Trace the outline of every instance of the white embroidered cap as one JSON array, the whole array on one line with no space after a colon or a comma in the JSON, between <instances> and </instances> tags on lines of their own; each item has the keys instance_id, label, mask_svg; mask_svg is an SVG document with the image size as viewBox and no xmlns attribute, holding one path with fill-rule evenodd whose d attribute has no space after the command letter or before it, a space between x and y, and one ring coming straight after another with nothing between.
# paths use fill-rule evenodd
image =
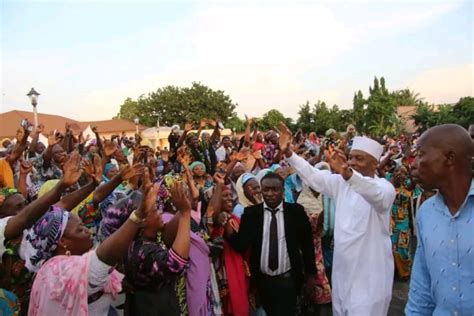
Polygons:
<instances>
[{"instance_id":1,"label":"white embroidered cap","mask_svg":"<svg viewBox=\"0 0 474 316\"><path fill-rule=\"evenodd\" d=\"M383 152L383 146L376 141L367 137L355 136L353 140L353 144L352 145L351 150L360 150L365 152L369 154L374 157L378 162Z\"/></svg>"}]
</instances>

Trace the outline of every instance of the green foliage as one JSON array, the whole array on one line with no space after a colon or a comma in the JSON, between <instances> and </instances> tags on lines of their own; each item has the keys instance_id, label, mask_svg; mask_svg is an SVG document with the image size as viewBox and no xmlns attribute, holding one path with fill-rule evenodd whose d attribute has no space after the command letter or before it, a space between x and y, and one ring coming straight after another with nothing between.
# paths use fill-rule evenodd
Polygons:
<instances>
[{"instance_id":1,"label":"green foliage","mask_svg":"<svg viewBox=\"0 0 474 316\"><path fill-rule=\"evenodd\" d=\"M167 86L150 93L146 96L142 95L135 101L128 97L121 106L118 116L132 120L136 117L140 118L140 123L149 126L154 126L158 119L162 125L170 126L174 124L179 124L184 125L188 120L197 124L201 118L219 118L225 123L235 116L234 111L236 107L228 95L225 95L223 91L219 90L215 91L200 83L193 82L191 87L184 87Z\"/></svg>"},{"instance_id":2,"label":"green foliage","mask_svg":"<svg viewBox=\"0 0 474 316\"><path fill-rule=\"evenodd\" d=\"M304 105L300 105L300 109L298 112L299 117L298 118L296 122L296 125L300 128L301 128L303 132L308 133L312 131L314 126L314 117L309 101L307 101Z\"/></svg>"},{"instance_id":3,"label":"green foliage","mask_svg":"<svg viewBox=\"0 0 474 316\"><path fill-rule=\"evenodd\" d=\"M474 97L462 97L452 108L452 114L456 120L457 124L461 125L466 128L468 128L470 124L474 124Z\"/></svg>"},{"instance_id":4,"label":"green foliage","mask_svg":"<svg viewBox=\"0 0 474 316\"><path fill-rule=\"evenodd\" d=\"M120 109L119 113L113 118L121 118L128 119L133 121L134 118L138 117L140 111L138 107L138 101L135 101L130 98L126 98L123 104Z\"/></svg>"},{"instance_id":5,"label":"green foliage","mask_svg":"<svg viewBox=\"0 0 474 316\"><path fill-rule=\"evenodd\" d=\"M245 120L243 120L237 117L238 116L233 116L226 122L225 127L228 128L229 128L236 132L244 132L246 127L246 123Z\"/></svg>"},{"instance_id":6,"label":"green foliage","mask_svg":"<svg viewBox=\"0 0 474 316\"><path fill-rule=\"evenodd\" d=\"M279 111L275 109L272 109L264 114L261 119L258 120L257 123L260 130L264 130L264 131L272 129L278 129L280 122L282 122L286 124L289 128L293 130L294 128L293 120L291 118L287 118Z\"/></svg>"},{"instance_id":7,"label":"green foliage","mask_svg":"<svg viewBox=\"0 0 474 316\"><path fill-rule=\"evenodd\" d=\"M458 124L466 128L470 125L474 123L474 97L463 97L454 105L440 105L436 107L433 105L429 105L425 103L422 103L417 106L416 113L411 116L417 126L418 131L422 133L431 127L442 124L447 124L449 123Z\"/></svg>"}]
</instances>

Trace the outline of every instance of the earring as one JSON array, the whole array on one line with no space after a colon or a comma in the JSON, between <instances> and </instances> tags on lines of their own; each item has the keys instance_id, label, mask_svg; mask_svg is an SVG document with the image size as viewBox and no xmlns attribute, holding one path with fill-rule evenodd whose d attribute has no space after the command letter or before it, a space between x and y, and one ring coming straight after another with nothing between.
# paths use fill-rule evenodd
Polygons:
<instances>
[{"instance_id":1,"label":"earring","mask_svg":"<svg viewBox=\"0 0 474 316\"><path fill-rule=\"evenodd\" d=\"M67 249L66 245L63 246L65 250L65 255L67 256L71 256L71 252Z\"/></svg>"}]
</instances>

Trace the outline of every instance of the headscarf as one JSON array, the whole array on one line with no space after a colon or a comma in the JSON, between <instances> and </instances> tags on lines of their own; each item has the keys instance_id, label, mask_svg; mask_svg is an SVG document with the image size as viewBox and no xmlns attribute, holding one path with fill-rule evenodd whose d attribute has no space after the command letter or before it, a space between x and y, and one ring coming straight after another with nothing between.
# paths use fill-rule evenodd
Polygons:
<instances>
[{"instance_id":1,"label":"headscarf","mask_svg":"<svg viewBox=\"0 0 474 316\"><path fill-rule=\"evenodd\" d=\"M282 166L278 164L274 164L269 168L271 172L275 173L276 171L277 170L281 168L282 168Z\"/></svg>"},{"instance_id":2,"label":"headscarf","mask_svg":"<svg viewBox=\"0 0 474 316\"><path fill-rule=\"evenodd\" d=\"M192 173L196 167L201 166L205 173L207 173L207 170L205 164L200 161L196 161L192 163L189 167Z\"/></svg>"},{"instance_id":3,"label":"headscarf","mask_svg":"<svg viewBox=\"0 0 474 316\"><path fill-rule=\"evenodd\" d=\"M244 187L246 183L252 179L257 179L253 174L249 173L245 173L241 175L237 181L236 185L236 189L238 197L238 201L244 208L250 206L254 205L245 195L244 191Z\"/></svg>"},{"instance_id":4,"label":"headscarf","mask_svg":"<svg viewBox=\"0 0 474 316\"><path fill-rule=\"evenodd\" d=\"M335 133L337 133L336 130L331 128L332 129L328 129L325 133L325 136L328 137L332 134Z\"/></svg>"},{"instance_id":5,"label":"headscarf","mask_svg":"<svg viewBox=\"0 0 474 316\"><path fill-rule=\"evenodd\" d=\"M318 143L318 139L315 133L313 132L311 132L308 137L308 138L312 143L316 144Z\"/></svg>"},{"instance_id":6,"label":"headscarf","mask_svg":"<svg viewBox=\"0 0 474 316\"><path fill-rule=\"evenodd\" d=\"M170 190L174 184L178 179L177 177L172 175L173 174L168 174L158 179L157 183L161 184L160 185L160 187L156 200L156 205L158 210L164 211L166 203L171 199L171 195Z\"/></svg>"},{"instance_id":7,"label":"headscarf","mask_svg":"<svg viewBox=\"0 0 474 316\"><path fill-rule=\"evenodd\" d=\"M21 246L27 269L32 272L37 272L43 264L46 261L52 257L59 241L63 235L70 215L66 210L55 206L51 206L47 213L46 213L28 230L26 235L23 238Z\"/></svg>"},{"instance_id":8,"label":"headscarf","mask_svg":"<svg viewBox=\"0 0 474 316\"><path fill-rule=\"evenodd\" d=\"M102 178L103 181L106 182L107 182L111 180L107 177L107 175L113 168L117 168L117 166L115 164L111 163L107 163L104 168Z\"/></svg>"},{"instance_id":9,"label":"headscarf","mask_svg":"<svg viewBox=\"0 0 474 316\"><path fill-rule=\"evenodd\" d=\"M269 173L273 172L272 171L270 168L266 168L261 170L257 173L256 178L259 183L261 183L262 178Z\"/></svg>"},{"instance_id":10,"label":"headscarf","mask_svg":"<svg viewBox=\"0 0 474 316\"><path fill-rule=\"evenodd\" d=\"M15 187L14 182L13 171L7 159L3 158L4 159L0 159L0 185L2 185L5 187L13 188Z\"/></svg>"},{"instance_id":11,"label":"headscarf","mask_svg":"<svg viewBox=\"0 0 474 316\"><path fill-rule=\"evenodd\" d=\"M346 132L349 132L350 129L354 129L355 132L355 126L353 124L349 124L347 127Z\"/></svg>"},{"instance_id":12,"label":"headscarf","mask_svg":"<svg viewBox=\"0 0 474 316\"><path fill-rule=\"evenodd\" d=\"M53 189L57 184L60 180L59 179L55 179L53 180L49 180L44 183L41 187L38 193L38 198L42 197L44 195Z\"/></svg>"},{"instance_id":13,"label":"headscarf","mask_svg":"<svg viewBox=\"0 0 474 316\"><path fill-rule=\"evenodd\" d=\"M11 188L5 187L0 190L0 195L4 197L5 200L9 198L10 197L15 194L19 194L20 192L15 188Z\"/></svg>"}]
</instances>

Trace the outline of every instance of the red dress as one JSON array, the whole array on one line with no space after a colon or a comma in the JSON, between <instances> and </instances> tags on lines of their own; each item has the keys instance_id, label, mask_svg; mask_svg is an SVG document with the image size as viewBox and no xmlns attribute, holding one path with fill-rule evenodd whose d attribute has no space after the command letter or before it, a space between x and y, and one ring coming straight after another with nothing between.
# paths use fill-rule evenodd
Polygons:
<instances>
[{"instance_id":1,"label":"red dress","mask_svg":"<svg viewBox=\"0 0 474 316\"><path fill-rule=\"evenodd\" d=\"M315 260L317 273L315 277L316 279L314 292L314 296L308 299L310 304L325 304L331 302L331 290L329 282L325 272L324 262L321 243L321 239L323 234L323 212L318 213L313 213L309 215L309 219L311 226L314 246L315 248Z\"/></svg>"}]
</instances>

